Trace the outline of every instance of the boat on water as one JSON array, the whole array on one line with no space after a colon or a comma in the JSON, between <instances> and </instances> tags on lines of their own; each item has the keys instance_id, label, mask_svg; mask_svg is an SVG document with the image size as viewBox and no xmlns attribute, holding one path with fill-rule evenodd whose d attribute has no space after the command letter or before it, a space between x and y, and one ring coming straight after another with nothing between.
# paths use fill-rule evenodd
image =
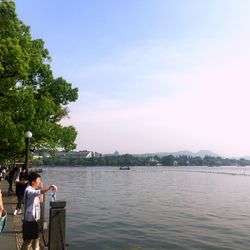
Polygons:
<instances>
[{"instance_id":1,"label":"boat on water","mask_svg":"<svg viewBox=\"0 0 250 250\"><path fill-rule=\"evenodd\" d=\"M118 169L123 170L130 170L130 167L128 166L122 166Z\"/></svg>"}]
</instances>

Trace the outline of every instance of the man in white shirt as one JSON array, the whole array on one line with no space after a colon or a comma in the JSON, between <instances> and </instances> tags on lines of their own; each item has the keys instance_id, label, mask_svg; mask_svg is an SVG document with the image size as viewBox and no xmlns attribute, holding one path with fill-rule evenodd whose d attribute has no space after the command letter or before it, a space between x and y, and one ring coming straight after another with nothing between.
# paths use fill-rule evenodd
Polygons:
<instances>
[{"instance_id":1,"label":"man in white shirt","mask_svg":"<svg viewBox=\"0 0 250 250\"><path fill-rule=\"evenodd\" d=\"M50 190L57 191L57 187L54 185L50 185L46 188L44 188L40 178L41 178L39 174L33 172L29 174L28 179L29 184L26 189L24 195L24 206L25 208L23 216L23 228L22 226L23 234L23 244L20 250L39 250L39 226L38 221L40 218L40 204L42 201L42 195Z\"/></svg>"}]
</instances>

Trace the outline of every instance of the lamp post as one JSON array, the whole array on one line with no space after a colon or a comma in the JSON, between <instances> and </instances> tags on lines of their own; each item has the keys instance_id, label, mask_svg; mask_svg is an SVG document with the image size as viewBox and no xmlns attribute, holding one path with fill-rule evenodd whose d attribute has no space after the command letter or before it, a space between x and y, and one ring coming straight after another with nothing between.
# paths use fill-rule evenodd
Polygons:
<instances>
[{"instance_id":1,"label":"lamp post","mask_svg":"<svg viewBox=\"0 0 250 250\"><path fill-rule=\"evenodd\" d=\"M25 143L26 147L25 156L25 163L26 171L28 171L29 163L29 146L30 138L32 137L32 133L30 131L26 131L25 134Z\"/></svg>"}]
</instances>

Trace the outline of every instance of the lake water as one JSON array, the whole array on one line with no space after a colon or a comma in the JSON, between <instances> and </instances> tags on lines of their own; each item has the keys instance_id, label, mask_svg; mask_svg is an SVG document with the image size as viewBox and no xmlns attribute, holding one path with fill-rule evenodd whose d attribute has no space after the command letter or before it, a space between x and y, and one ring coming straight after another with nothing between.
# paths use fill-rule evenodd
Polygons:
<instances>
[{"instance_id":1,"label":"lake water","mask_svg":"<svg viewBox=\"0 0 250 250\"><path fill-rule=\"evenodd\" d=\"M197 249L201 250L224 249L231 250L250 249L250 168L230 167L211 168L207 167L170 168L166 167L133 167L128 171L113 167L55 167L44 169L43 175L44 183L56 183L60 190L57 195L57 199L67 200L67 241L69 250L100 250L104 249L117 250L161 250L165 249L192 250Z\"/></svg>"}]
</instances>

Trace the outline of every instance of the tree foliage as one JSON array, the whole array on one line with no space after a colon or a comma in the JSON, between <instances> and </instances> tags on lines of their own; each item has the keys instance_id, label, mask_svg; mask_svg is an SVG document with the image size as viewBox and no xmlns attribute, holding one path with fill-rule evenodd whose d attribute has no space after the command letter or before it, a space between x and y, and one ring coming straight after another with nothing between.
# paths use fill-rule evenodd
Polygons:
<instances>
[{"instance_id":1,"label":"tree foliage","mask_svg":"<svg viewBox=\"0 0 250 250\"><path fill-rule=\"evenodd\" d=\"M66 105L77 100L78 96L78 90L61 77L55 79L49 63L51 60L48 50L44 47L44 43L42 39L32 39L30 32L30 27L24 24L18 17L16 11L14 1L2 0L0 3L0 132L0 159L21 156L24 151L24 133L28 130L32 131L33 135L31 142L31 146L38 148L55 149L60 147L66 150L71 150L75 148L75 140L77 133L73 126L64 127L59 123L63 117L67 117L68 113Z\"/></svg>"},{"instance_id":2,"label":"tree foliage","mask_svg":"<svg viewBox=\"0 0 250 250\"><path fill-rule=\"evenodd\" d=\"M79 157L74 156L73 158L71 154L66 154L64 155L59 155L52 157L44 157L43 160L43 164L46 165L67 166L143 166L147 165L148 161L149 161L149 157L145 158L146 157L137 157L129 154L119 155L120 156L108 155L89 158L84 158L79 155Z\"/></svg>"}]
</instances>

